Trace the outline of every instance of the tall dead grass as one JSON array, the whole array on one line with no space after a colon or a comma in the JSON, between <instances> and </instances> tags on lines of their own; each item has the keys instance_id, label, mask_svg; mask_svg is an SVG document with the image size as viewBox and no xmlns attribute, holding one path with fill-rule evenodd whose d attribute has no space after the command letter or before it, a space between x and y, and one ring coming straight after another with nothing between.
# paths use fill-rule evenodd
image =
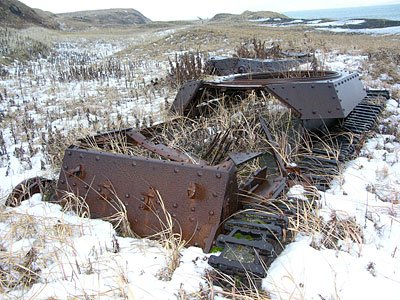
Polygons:
<instances>
[{"instance_id":1,"label":"tall dead grass","mask_svg":"<svg viewBox=\"0 0 400 300\"><path fill-rule=\"evenodd\" d=\"M165 256L166 267L162 269L158 272L158 277L163 280L170 281L175 271L180 265L181 251L185 246L187 242L182 237L182 233L177 231L178 225L174 220L170 214L165 207L162 197L158 191L154 191L158 201L161 207L161 211L158 213L155 212L160 223L161 229L158 233L154 234L151 238L153 238L159 241Z\"/></svg>"},{"instance_id":2,"label":"tall dead grass","mask_svg":"<svg viewBox=\"0 0 400 300\"><path fill-rule=\"evenodd\" d=\"M204 159L211 165L217 165L225 159L229 153L244 152L254 152L271 153L271 144L259 121L259 115L267 121L274 140L279 141L278 152L284 162L288 164L293 161L297 153L300 136L297 132L296 120L292 116L289 110L283 106L279 101L264 94L258 95L255 92L245 95L239 100L231 96L223 96L215 102L205 102L206 114L193 121L185 117L177 117L171 121L158 124L152 128L142 131L152 143L165 145L184 154L195 164ZM129 140L124 131L109 134L99 145L94 138L86 138L82 146L88 149L159 159L167 159L136 145L130 144ZM260 169L262 161L258 159L245 164L239 168L239 176L240 180L243 184L254 172Z\"/></svg>"},{"instance_id":3,"label":"tall dead grass","mask_svg":"<svg viewBox=\"0 0 400 300\"><path fill-rule=\"evenodd\" d=\"M0 64L6 63L8 64L16 60L29 60L36 59L48 56L51 52L51 48L49 45L39 41L20 33L20 31L10 28L5 27L0 27Z\"/></svg>"}]
</instances>

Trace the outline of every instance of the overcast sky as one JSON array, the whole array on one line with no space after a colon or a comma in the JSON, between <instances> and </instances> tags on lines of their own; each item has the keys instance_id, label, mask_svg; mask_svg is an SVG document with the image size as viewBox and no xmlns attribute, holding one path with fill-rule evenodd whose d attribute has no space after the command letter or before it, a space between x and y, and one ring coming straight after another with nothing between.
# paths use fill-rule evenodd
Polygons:
<instances>
[{"instance_id":1,"label":"overcast sky","mask_svg":"<svg viewBox=\"0 0 400 300\"><path fill-rule=\"evenodd\" d=\"M154 21L179 20L187 20L201 18L210 18L219 13L241 13L246 10L255 11L269 11L282 12L298 10L304 10L349 7L390 4L399 4L400 0L333 0L329 1L325 0L230 0L226 1L218 0L199 0L195 1L181 0L142 0L138 1L130 0L19 0L32 8L37 8L55 13L80 11L87 10L117 8L132 8L137 10L147 17Z\"/></svg>"}]
</instances>

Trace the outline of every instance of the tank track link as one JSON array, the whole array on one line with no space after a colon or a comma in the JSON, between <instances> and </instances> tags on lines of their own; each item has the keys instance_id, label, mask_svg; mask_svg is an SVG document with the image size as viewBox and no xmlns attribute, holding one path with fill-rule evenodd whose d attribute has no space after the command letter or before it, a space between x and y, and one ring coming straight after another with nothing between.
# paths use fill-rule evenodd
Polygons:
<instances>
[{"instance_id":1,"label":"tank track link","mask_svg":"<svg viewBox=\"0 0 400 300\"><path fill-rule=\"evenodd\" d=\"M236 281L249 287L261 284L261 279L267 275L267 267L281 252L290 238L287 230L289 223L288 215L294 214L290 209L284 210L280 209L281 214L274 214L269 212L261 211L259 205L255 206L247 205L243 210L230 219L225 222L224 227L227 234L220 234L217 238L216 243L216 247L223 249L219 256L211 255L208 262L213 267L224 274L232 277ZM226 287L228 282L224 280L225 276L217 276L213 279L215 284Z\"/></svg>"},{"instance_id":2,"label":"tank track link","mask_svg":"<svg viewBox=\"0 0 400 300\"><path fill-rule=\"evenodd\" d=\"M367 131L371 130L383 109L382 98L375 89L373 93L367 92L366 98L356 106L348 116L338 125L333 128L330 132L326 132L315 140L311 142L312 146L308 151L299 155L296 165L304 176L309 179L312 184L322 191L327 190L332 179L340 174L340 168L342 163L354 158L358 153L363 143ZM388 99L386 91L382 91L385 99Z\"/></svg>"},{"instance_id":3,"label":"tank track link","mask_svg":"<svg viewBox=\"0 0 400 300\"><path fill-rule=\"evenodd\" d=\"M216 240L216 247L223 250L217 255L210 255L208 262L221 276L215 276L214 284L226 287L230 287L235 284L244 285L248 287L260 286L262 278L266 277L269 266L291 240L292 236L288 230L290 217L293 217L303 209L312 209L316 206L315 201L290 197L285 201L273 199L266 205L245 204L242 210L224 223L225 234L220 234ZM313 146L308 152L301 155L297 165L301 173L319 190L323 191L327 190L332 179L339 174L342 163L355 157L359 149L362 145L365 133L373 127L383 108L381 98L390 99L389 93L384 90L367 91L367 97L353 109L351 113L344 119L342 123L313 141ZM228 275L234 280L230 283L224 275Z\"/></svg>"}]
</instances>

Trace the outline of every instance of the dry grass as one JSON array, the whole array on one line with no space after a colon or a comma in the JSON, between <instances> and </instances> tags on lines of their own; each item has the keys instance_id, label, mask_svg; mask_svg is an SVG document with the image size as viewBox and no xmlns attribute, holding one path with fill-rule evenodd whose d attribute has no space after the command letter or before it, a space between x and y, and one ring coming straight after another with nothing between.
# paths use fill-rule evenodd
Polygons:
<instances>
[{"instance_id":1,"label":"dry grass","mask_svg":"<svg viewBox=\"0 0 400 300\"><path fill-rule=\"evenodd\" d=\"M266 46L270 46L272 42L279 41L280 45L283 50L287 50L306 51L312 49L321 49L322 45L326 51L339 50L340 53L347 53L353 51L371 51L381 49L387 49L395 53L399 39L396 35L391 38L380 36L338 34L326 32L310 31L310 28L301 26L290 28L273 28L244 23L238 24L221 23L221 24L212 24L194 25L179 31L173 34L167 39L163 38L157 41L151 41L156 47L153 51L145 45L141 51L152 52L158 56L173 51L196 51L213 52L219 54L224 54L233 53L236 47L242 43L254 38L261 41L267 41Z\"/></svg>"},{"instance_id":2,"label":"dry grass","mask_svg":"<svg viewBox=\"0 0 400 300\"><path fill-rule=\"evenodd\" d=\"M41 276L41 271L51 261L51 257L43 256L42 251L47 240L66 241L72 237L72 233L77 231L77 227L62 223L53 223L53 220L42 217L37 217L27 214L16 213L7 211L0 211L0 218L2 222L8 225L8 228L2 232L2 238L0 244L9 246L0 250L0 285L3 296L8 292L14 290L28 291L32 285L40 280ZM12 250L13 243L24 240L24 239L33 240L28 248L24 247L17 251Z\"/></svg>"},{"instance_id":3,"label":"dry grass","mask_svg":"<svg viewBox=\"0 0 400 300\"><path fill-rule=\"evenodd\" d=\"M216 105L209 105L207 115L201 117L194 121L183 117L178 117L169 122L162 123L156 126L156 133L148 132L150 141L156 144L162 144L185 154L195 165L201 159L206 161L211 165L216 165L220 163L226 158L228 153L243 152L270 152L271 145L259 122L259 115L266 119L274 139L280 143L277 150L285 163L293 161L297 152L299 136L296 132L295 120L291 116L290 111L281 105L279 101L264 94L258 96L254 93L250 93L239 100L230 96L223 96ZM130 144L123 130L119 133L109 134L106 140L98 144L94 138L86 138L81 146L87 149L158 159L165 159L138 146ZM244 183L255 171L259 170L262 162L258 160L253 160L240 167L238 172L240 183Z\"/></svg>"},{"instance_id":4,"label":"dry grass","mask_svg":"<svg viewBox=\"0 0 400 300\"><path fill-rule=\"evenodd\" d=\"M318 209L307 209L300 212L291 222L291 226L290 230L296 234L299 233L305 234L312 237L312 241L311 246L317 250L324 249L331 249L344 251L350 253L353 249L354 244L358 246L358 255L361 255L363 240L363 229L357 223L355 219L350 217L339 216L335 211L333 211L328 221L321 217Z\"/></svg>"},{"instance_id":5,"label":"dry grass","mask_svg":"<svg viewBox=\"0 0 400 300\"><path fill-rule=\"evenodd\" d=\"M385 49L383 46L382 48L367 50L365 54L366 54L369 59L365 60L363 68L367 73L370 76L374 79L381 79L388 85L392 85L400 81L400 71L399 73L400 56L397 52L390 49Z\"/></svg>"},{"instance_id":6,"label":"dry grass","mask_svg":"<svg viewBox=\"0 0 400 300\"><path fill-rule=\"evenodd\" d=\"M267 28L244 23L239 26L232 24L184 24L176 23L158 24L135 26L129 29L113 28L108 31L102 29L85 32L59 32L35 27L16 32L8 31L14 40L19 36L26 37L47 45L54 41L75 41L84 38L87 47L95 47L98 39L112 39L112 43L122 43L133 37L131 46L124 44L123 50L113 55L114 60L107 58L99 63L86 58L82 65L75 60L75 54L58 58L66 65L71 65L69 69L56 68L59 74L69 73L74 82L79 81L83 83L82 96L66 100L60 99L66 84L53 79L52 86L48 91L48 101L38 101L36 94L37 90L43 91L40 76L54 76L50 74L41 75L37 71L41 68L27 62L19 66L20 81L28 75L27 83L33 87L21 86L0 88L0 99L9 106L1 123L1 129L11 128L15 143L28 142L28 151L20 151L19 158L25 167L31 169L31 157L39 151L46 155L42 165L51 165L54 169L58 168L66 145L72 144L78 132L88 134L109 129L128 127L135 125L144 126L150 123L148 115L152 115L153 122L162 116L175 94L175 88L170 88L166 82L162 82L163 75L154 75L154 79L158 78L159 85L154 85L142 82L141 68L150 70L154 66L144 62L150 59L157 64L168 66L168 58L178 53L184 53L188 51L229 55L242 43L252 38L263 41L267 47L279 39L279 47L284 50L309 51L320 50L323 54L335 50L339 53L350 53L365 54L369 59L365 67L373 78L379 77L384 67L390 70L388 82L397 81L396 52L399 37L386 37L362 35L344 35L316 32L306 32L300 28ZM124 107L132 101L137 101L139 106L143 104L152 106L150 113L139 110L128 110L128 115L122 113L118 107ZM94 94L89 88L84 87L87 80L93 80L100 83L103 87L96 90ZM105 74L104 78L82 79L94 70ZM113 88L105 78L112 78L120 81L120 88ZM30 115L48 116L40 121L24 122L23 118L31 121ZM57 127L69 128L67 130L55 130L53 125L54 121L65 124ZM18 103L22 98L25 103L25 112ZM127 70L131 72L124 72L120 79L117 70ZM165 30L171 30L162 36L157 34ZM113 113L102 114L103 109ZM83 67L81 74L75 71ZM45 107L49 107L51 112L46 112ZM55 106L59 108L55 111L51 108ZM144 31L145 37L139 37ZM128 58L131 62L125 63ZM53 62L58 66L58 61Z\"/></svg>"},{"instance_id":7,"label":"dry grass","mask_svg":"<svg viewBox=\"0 0 400 300\"><path fill-rule=\"evenodd\" d=\"M111 187L111 194L115 200L112 202L102 196L102 200L107 202L111 206L114 211L115 212L111 215L103 219L111 223L118 234L123 237L134 237L138 238L138 236L131 228L129 221L128 222L127 210L125 205L118 196L113 187Z\"/></svg>"},{"instance_id":8,"label":"dry grass","mask_svg":"<svg viewBox=\"0 0 400 300\"><path fill-rule=\"evenodd\" d=\"M258 285L255 280L249 277L248 286L243 284L240 285L236 279L221 273L217 275L218 277L225 281L226 286L223 288L214 286L213 279L216 275L211 273L207 272L205 276L208 283L205 286L201 285L198 292L191 293L187 293L182 287L179 292L178 299L183 300L195 299L202 300L213 300L219 297L223 297L228 299L245 300L251 300L255 299L260 300L270 300L271 298L268 292L260 289L256 286Z\"/></svg>"},{"instance_id":9,"label":"dry grass","mask_svg":"<svg viewBox=\"0 0 400 300\"><path fill-rule=\"evenodd\" d=\"M0 250L0 293L3 299L28 299L27 294L35 283L38 284L34 294L31 293L29 299L35 299L47 285L57 282L66 289L71 283L76 285L76 289L67 291L68 297L75 299L92 299L103 296L114 297L121 299L128 299L128 294L131 293L127 285L125 270L116 261L110 264L110 258L105 257L107 253L116 253L110 255L113 257L119 255L113 243L109 249L106 245L93 248L94 254L99 259L92 261L83 261L74 244L75 239L91 230L83 219L81 225L70 224L62 219L38 217L27 214L16 213L12 211L7 212L1 211L0 216L2 223L6 223L10 226L2 232L1 245L8 245ZM81 274L97 274L98 279L105 280L101 274L106 271L115 275L115 285L95 291L86 287L81 281ZM24 247L17 251L13 248L23 240L33 240L28 247ZM65 292L61 289L61 295Z\"/></svg>"},{"instance_id":10,"label":"dry grass","mask_svg":"<svg viewBox=\"0 0 400 300\"><path fill-rule=\"evenodd\" d=\"M102 201L106 202L110 212L108 216L104 217L103 220L111 223L118 234L123 237L133 237L138 238L138 235L132 231L128 219L126 206L117 194L111 183L108 189L110 196L106 197L100 193L90 185L88 191L91 190L95 192L98 197L98 201ZM63 191L58 193L60 198L56 201L61 204L64 212L72 212L82 218L90 218L90 208L85 199L87 195L77 195L69 191Z\"/></svg>"},{"instance_id":11,"label":"dry grass","mask_svg":"<svg viewBox=\"0 0 400 300\"><path fill-rule=\"evenodd\" d=\"M209 72L207 64L207 56L203 53L198 52L196 53L191 52L187 53L184 53L180 55L175 54L175 59L173 60L169 59L169 63L170 67L168 73L168 80L171 86L175 88L179 88L183 83L194 80L198 80L205 77Z\"/></svg>"},{"instance_id":12,"label":"dry grass","mask_svg":"<svg viewBox=\"0 0 400 300\"><path fill-rule=\"evenodd\" d=\"M155 246L160 247L165 256L165 268L161 269L157 276L160 280L170 281L174 272L180 265L181 250L185 247L187 241L182 239L182 234L176 231L177 225L172 217L165 207L161 196L158 191L154 191L158 202L159 202L162 210L158 213L154 211L158 218L161 230L149 238L157 241ZM132 237L139 238L139 236L132 231L127 215L127 211L124 203L120 199L111 185L111 195L114 201L112 201L96 192L101 200L98 201L106 201L114 212L102 219L111 223L118 234L123 237ZM64 211L72 211L81 217L90 217L90 208L83 197L79 197L69 192L65 192L60 202L63 206ZM119 253L119 245L117 240L114 236L112 248L114 253Z\"/></svg>"},{"instance_id":13,"label":"dry grass","mask_svg":"<svg viewBox=\"0 0 400 300\"><path fill-rule=\"evenodd\" d=\"M389 71L388 83L398 82L398 36L389 37L360 35L345 35L317 32L305 32L309 27L269 28L248 24L185 23L161 23L125 28L99 29L82 32L58 32L45 29L31 28L18 32L2 30L3 41L14 53L8 53L8 63L17 56L23 58L29 45L34 45L26 61L21 61L12 74L5 71L4 61L1 61L0 76L6 80L15 80L15 85L0 86L1 119L0 154L2 167L14 154L26 169L32 169L32 158L39 152L44 153L43 168L59 168L65 148L79 137L101 131L127 127L144 127L153 122L148 116L152 115L153 120L157 120L174 97L176 91L165 83L154 85L144 78L161 79L167 73L168 59L176 53L199 52L214 54L231 55L240 44L251 38L267 42L262 45L269 46L278 39L280 49L310 52L315 50L325 54L335 50L337 54L364 54L368 59L363 67L373 79ZM219 105L210 107L211 115L194 122L182 118L162 128L162 134L152 140L188 153L194 158L203 158L216 165L227 151L266 151L270 148L257 120L258 112L268 121L271 131L278 144L277 149L283 161L289 163L296 159L300 149L295 145L299 138L290 134L295 125L292 116L279 103L265 95L249 94L238 103L225 105L233 99L221 96ZM58 262L60 254L55 251L43 258L41 254L47 240L54 240L68 249L71 237L83 229L61 221L48 226L46 218L38 218L23 214L12 214L2 211L0 217L8 226L7 232L3 232L0 244L0 278L2 293L6 299L8 290L19 288L26 292L32 284L41 280L40 271L51 261ZM319 216L319 211L304 206L292 221L290 230L294 233L302 232L314 236L314 247L348 250L351 242L362 247L362 231L353 219L340 217L334 213L327 222ZM92 53L83 55L78 52L58 56L51 62L58 67L49 72L40 69L45 66L28 61L37 57L38 53L47 54L50 42L73 42L86 39L80 46L94 49L98 40L107 40L105 44L122 43L121 51L113 52L113 61L108 56L95 58ZM160 219L165 229L160 234L161 248L165 249L167 267L159 275L167 281L179 265L180 251L186 242L171 229L174 225L167 211ZM252 287L225 291L215 290L210 282L208 287L202 287L198 293L188 294L182 291L179 297L183 299L213 299L218 295L235 299L269 299L265 293ZM138 152L121 137L105 146L91 145L97 150L104 150L131 155L147 155L144 151ZM109 219L119 227L123 235L131 236L126 219L126 209L120 202L115 208L115 214ZM73 209L78 215L87 216L89 211L83 199L67 193L64 200L68 204L65 208ZM29 249L12 253L2 245L11 240L20 240L33 237L37 242ZM119 265L116 269L120 280L114 298L133 298L126 289L127 277ZM255 161L239 170L241 182L245 182L249 175L260 166L259 161ZM80 95L65 99L71 90L68 81L72 84L80 82ZM73 295L74 299L88 299L102 296L83 291L80 295ZM211 151L207 156L211 143L219 133L217 151ZM88 262L85 268L81 267L81 272L94 272L95 266ZM16 147L12 154L5 141L7 135ZM127 105L132 102L137 106L145 105L152 108L142 111ZM106 73L103 77L88 76L93 71ZM221 138L226 135L225 141L233 142L227 149ZM82 65L76 60L80 56L87 58ZM111 248L117 251L118 241ZM73 66L63 70L63 64ZM58 77L64 74L66 79L62 81Z\"/></svg>"},{"instance_id":14,"label":"dry grass","mask_svg":"<svg viewBox=\"0 0 400 300\"><path fill-rule=\"evenodd\" d=\"M155 194L160 204L161 208L161 212L157 216L161 226L161 231L151 237L159 241L165 256L166 267L160 270L158 274L158 278L162 280L169 281L171 280L174 272L180 265L181 251L186 245L187 241L183 240L181 232L177 232L176 227L180 224L176 224L170 213L166 209L163 201L161 196L158 191L155 191Z\"/></svg>"},{"instance_id":15,"label":"dry grass","mask_svg":"<svg viewBox=\"0 0 400 300\"><path fill-rule=\"evenodd\" d=\"M0 64L8 64L16 59L21 60L26 60L37 59L41 57L46 57L51 53L51 49L49 45L31 38L20 33L20 31L13 29L0 27Z\"/></svg>"}]
</instances>

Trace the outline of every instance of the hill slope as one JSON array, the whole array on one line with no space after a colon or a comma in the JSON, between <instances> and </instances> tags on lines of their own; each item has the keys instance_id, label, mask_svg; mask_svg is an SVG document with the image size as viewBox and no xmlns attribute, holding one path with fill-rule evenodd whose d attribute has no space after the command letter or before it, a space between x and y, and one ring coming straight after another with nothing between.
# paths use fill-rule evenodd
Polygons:
<instances>
[{"instance_id":1,"label":"hill slope","mask_svg":"<svg viewBox=\"0 0 400 300\"><path fill-rule=\"evenodd\" d=\"M268 18L275 18L288 19L290 18L282 14L270 11L260 11L256 12L246 11L241 14L235 14L223 13L217 14L212 18L209 20L212 22L236 22L254 20Z\"/></svg>"},{"instance_id":2,"label":"hill slope","mask_svg":"<svg viewBox=\"0 0 400 300\"><path fill-rule=\"evenodd\" d=\"M146 17L138 11L134 9L108 9L106 10L100 10L80 11L76 12L68 13L57 14L57 17L65 21L74 21L88 23L95 25L100 25L113 24L117 25L132 24L146 24L152 21Z\"/></svg>"},{"instance_id":3,"label":"hill slope","mask_svg":"<svg viewBox=\"0 0 400 300\"><path fill-rule=\"evenodd\" d=\"M22 28L31 26L36 25L45 27L50 28L58 28L58 23L54 19L46 17L46 13L42 12L39 10L35 10L17 0L0 0L0 26L4 26L18 28Z\"/></svg>"},{"instance_id":4,"label":"hill slope","mask_svg":"<svg viewBox=\"0 0 400 300\"><path fill-rule=\"evenodd\" d=\"M24 4L17 0L0 0L0 26L3 26L15 28L25 28L34 25L54 29L59 29L61 24L67 24L70 28L79 27L110 25L146 24L152 21L146 17L135 9L112 9L102 10L82 11L58 14L54 14L50 12L46 12L39 9L34 9Z\"/></svg>"}]
</instances>

